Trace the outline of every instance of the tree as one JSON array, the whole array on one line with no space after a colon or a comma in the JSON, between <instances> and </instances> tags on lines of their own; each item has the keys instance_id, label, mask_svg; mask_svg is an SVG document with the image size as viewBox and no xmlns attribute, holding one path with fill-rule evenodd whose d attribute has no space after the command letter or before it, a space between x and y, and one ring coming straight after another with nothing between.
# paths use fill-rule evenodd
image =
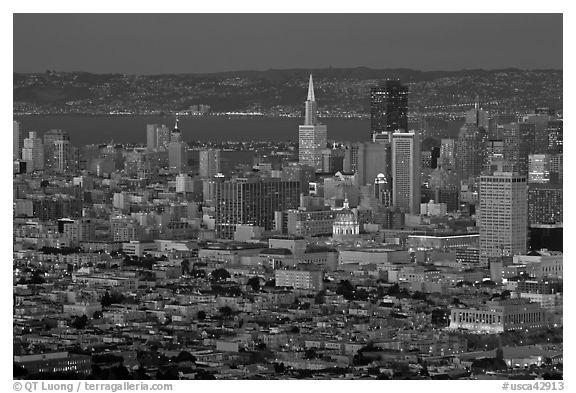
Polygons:
<instances>
[{"instance_id":1,"label":"tree","mask_svg":"<svg viewBox=\"0 0 576 393\"><path fill-rule=\"evenodd\" d=\"M35 284L39 285L44 283L45 281L44 277L44 272L43 272L40 270L35 270L31 279L30 280L30 284Z\"/></svg>"},{"instance_id":2,"label":"tree","mask_svg":"<svg viewBox=\"0 0 576 393\"><path fill-rule=\"evenodd\" d=\"M206 277L206 273L205 271L201 269L197 269L194 267L189 271L189 275L193 277L200 278L204 278Z\"/></svg>"},{"instance_id":3,"label":"tree","mask_svg":"<svg viewBox=\"0 0 576 393\"><path fill-rule=\"evenodd\" d=\"M185 275L189 273L190 271L189 265L189 261L186 259L184 259L181 263L182 270L182 274Z\"/></svg>"},{"instance_id":4,"label":"tree","mask_svg":"<svg viewBox=\"0 0 576 393\"><path fill-rule=\"evenodd\" d=\"M79 330L85 329L86 325L87 325L88 319L86 315L82 315L81 317L75 317L71 324L72 327Z\"/></svg>"},{"instance_id":5,"label":"tree","mask_svg":"<svg viewBox=\"0 0 576 393\"><path fill-rule=\"evenodd\" d=\"M196 361L196 359L193 355L186 351L182 351L175 357L175 361L177 362L181 362L185 361L194 362Z\"/></svg>"},{"instance_id":6,"label":"tree","mask_svg":"<svg viewBox=\"0 0 576 393\"><path fill-rule=\"evenodd\" d=\"M216 269L211 272L211 276L213 281L222 281L227 279L231 277L229 272L225 269L221 268L217 269Z\"/></svg>"},{"instance_id":7,"label":"tree","mask_svg":"<svg viewBox=\"0 0 576 393\"><path fill-rule=\"evenodd\" d=\"M198 320L202 321L206 319L206 312L202 310L200 310L199 312L198 310L197 316Z\"/></svg>"},{"instance_id":8,"label":"tree","mask_svg":"<svg viewBox=\"0 0 576 393\"><path fill-rule=\"evenodd\" d=\"M265 286L266 287L275 287L276 285L275 279L271 279L271 280L266 281Z\"/></svg>"},{"instance_id":9,"label":"tree","mask_svg":"<svg viewBox=\"0 0 576 393\"><path fill-rule=\"evenodd\" d=\"M253 291L258 291L260 288L260 281L259 277L253 276L255 277L251 277L247 282L247 285L251 286Z\"/></svg>"},{"instance_id":10,"label":"tree","mask_svg":"<svg viewBox=\"0 0 576 393\"><path fill-rule=\"evenodd\" d=\"M93 319L100 319L104 316L103 315L102 311L95 311L93 314Z\"/></svg>"},{"instance_id":11,"label":"tree","mask_svg":"<svg viewBox=\"0 0 576 393\"><path fill-rule=\"evenodd\" d=\"M431 323L440 327L444 327L448 325L449 322L450 310L442 308L439 308L432 310L431 317Z\"/></svg>"},{"instance_id":12,"label":"tree","mask_svg":"<svg viewBox=\"0 0 576 393\"><path fill-rule=\"evenodd\" d=\"M219 311L222 315L222 316L227 317L231 315L232 315L233 311L229 306L224 306L220 308Z\"/></svg>"},{"instance_id":13,"label":"tree","mask_svg":"<svg viewBox=\"0 0 576 393\"><path fill-rule=\"evenodd\" d=\"M111 294L107 291L103 296L101 300L101 303L103 307L108 307L113 304L117 304L121 303L124 298L124 297L121 293L115 292Z\"/></svg>"},{"instance_id":14,"label":"tree","mask_svg":"<svg viewBox=\"0 0 576 393\"><path fill-rule=\"evenodd\" d=\"M346 300L354 300L355 298L355 289L354 285L349 282L351 281L345 280L339 282L336 289L336 293L343 296Z\"/></svg>"},{"instance_id":15,"label":"tree","mask_svg":"<svg viewBox=\"0 0 576 393\"><path fill-rule=\"evenodd\" d=\"M28 373L26 368L14 362L13 365L13 377L16 378L23 377L27 375Z\"/></svg>"},{"instance_id":16,"label":"tree","mask_svg":"<svg viewBox=\"0 0 576 393\"><path fill-rule=\"evenodd\" d=\"M276 373L284 373L286 371L286 367L285 367L284 363L279 363L281 364L275 363L273 363L274 369Z\"/></svg>"},{"instance_id":17,"label":"tree","mask_svg":"<svg viewBox=\"0 0 576 393\"><path fill-rule=\"evenodd\" d=\"M305 350L304 358L310 360L314 359L318 357L317 351L315 347L311 347Z\"/></svg>"},{"instance_id":18,"label":"tree","mask_svg":"<svg viewBox=\"0 0 576 393\"><path fill-rule=\"evenodd\" d=\"M398 284L396 283L389 287L386 295L393 296L400 293L400 288Z\"/></svg>"}]
</instances>

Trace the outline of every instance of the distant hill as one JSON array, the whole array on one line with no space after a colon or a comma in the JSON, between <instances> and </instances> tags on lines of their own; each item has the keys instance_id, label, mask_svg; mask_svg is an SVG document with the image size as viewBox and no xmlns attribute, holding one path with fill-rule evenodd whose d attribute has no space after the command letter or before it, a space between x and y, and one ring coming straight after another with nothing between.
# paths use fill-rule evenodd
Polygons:
<instances>
[{"instance_id":1,"label":"distant hill","mask_svg":"<svg viewBox=\"0 0 576 393\"><path fill-rule=\"evenodd\" d=\"M274 69L263 71L236 71L201 74L170 74L148 75L98 74L82 72L47 72L39 74L14 73L14 112L105 113L117 110L135 113L150 111L181 111L198 104L209 105L213 111L257 111L270 114L293 113L301 110L309 75L313 73L320 109L330 114L347 113L366 113L369 106L369 88L387 79L399 79L409 86L409 101L412 112L444 112L451 107L458 108L473 104L474 96L479 96L484 105L495 111L518 111L535 106L546 106L562 110L562 70L522 70L513 68L496 70L422 71L407 69L376 69L358 67L352 68L294 69Z\"/></svg>"}]
</instances>

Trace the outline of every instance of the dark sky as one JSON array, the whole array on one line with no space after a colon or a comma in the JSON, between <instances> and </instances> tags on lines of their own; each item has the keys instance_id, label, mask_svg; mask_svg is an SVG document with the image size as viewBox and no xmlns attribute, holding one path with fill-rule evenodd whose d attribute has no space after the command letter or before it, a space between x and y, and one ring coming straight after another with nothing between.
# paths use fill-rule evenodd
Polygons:
<instances>
[{"instance_id":1,"label":"dark sky","mask_svg":"<svg viewBox=\"0 0 576 393\"><path fill-rule=\"evenodd\" d=\"M167 73L195 73L237 70L264 70L274 68L310 68L367 66L373 68L390 68L403 67L421 70L454 70L466 68L481 68L488 69L514 67L527 69L544 68L562 69L562 14L14 14L14 72L42 72L46 70L142 74Z\"/></svg>"}]
</instances>

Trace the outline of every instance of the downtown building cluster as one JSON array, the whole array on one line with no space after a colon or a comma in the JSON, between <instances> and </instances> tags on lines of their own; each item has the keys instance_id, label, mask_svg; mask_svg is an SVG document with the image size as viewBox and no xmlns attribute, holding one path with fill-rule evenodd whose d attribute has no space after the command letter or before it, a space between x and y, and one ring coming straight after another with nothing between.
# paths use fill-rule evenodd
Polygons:
<instances>
[{"instance_id":1,"label":"downtown building cluster","mask_svg":"<svg viewBox=\"0 0 576 393\"><path fill-rule=\"evenodd\" d=\"M487 371L499 371L501 376L559 373L562 361L562 119L543 107L522 116L492 117L478 103L468 111L458 135L408 129L409 88L398 81L386 81L371 90L371 128L366 142L329 141L329 127L320 123L313 80L310 75L303 123L298 130L298 150L259 152L253 165L225 166L222 148L192 148L184 141L187 130L155 124L146 125L146 146L106 144L75 147L65 130L48 130L41 139L36 131L25 131L14 121L14 376L25 377L52 375L122 379L169 378L191 379L222 378L483 378Z\"/></svg>"}]
</instances>

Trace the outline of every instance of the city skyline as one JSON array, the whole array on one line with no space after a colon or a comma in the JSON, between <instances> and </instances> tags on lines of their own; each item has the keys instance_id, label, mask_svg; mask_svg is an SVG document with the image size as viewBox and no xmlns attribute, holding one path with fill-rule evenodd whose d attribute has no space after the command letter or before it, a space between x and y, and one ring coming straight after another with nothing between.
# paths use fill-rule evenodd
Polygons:
<instances>
[{"instance_id":1,"label":"city skyline","mask_svg":"<svg viewBox=\"0 0 576 393\"><path fill-rule=\"evenodd\" d=\"M14 72L42 72L46 70L138 74L203 73L234 71L303 68L342 68L363 66L376 69L407 68L426 71L441 70L516 68L525 69L562 69L562 14L14 14ZM540 56L531 56L536 46ZM382 56L380 48L393 56ZM29 33L42 29L43 35Z\"/></svg>"},{"instance_id":2,"label":"city skyline","mask_svg":"<svg viewBox=\"0 0 576 393\"><path fill-rule=\"evenodd\" d=\"M520 70L428 72L328 68L202 75L100 75L78 72L13 73L12 210L12 351L14 380L139 380L144 391L150 380L410 380L469 380L521 380L535 380L527 385L562 391L565 382L540 382L564 379L563 250L563 71ZM85 22L72 31L55 16L44 16L36 27L55 25L33 43L14 40L15 47L48 63L55 58L71 67L97 57L94 67L148 66L171 70L194 65L218 71L218 56L229 55L227 66L269 64L290 53L299 63L331 62L343 54L364 63L368 52L383 61L412 61L422 55L455 66L479 56L494 61L502 50L522 63L526 54L541 60L558 60L538 43L553 32L537 21L546 15L426 15L428 22L418 14L390 22L390 15L248 15L237 15L224 26L226 15L208 15L190 27L191 15L176 15L165 30L166 15L127 15L65 15L63 21ZM113 385L81 385L76 390L104 389ZM172 390L172 384L152 384L153 390ZM75 383L56 385L56 390L73 390ZM538 52L513 43L519 37ZM342 21L335 33L325 22ZM505 381L500 387L515 390L520 386ZM27 382L15 381L13 389L28 388ZM145 49L150 61L142 63L138 56ZM496 46L492 34L507 35ZM181 33L205 29L200 37ZM476 30L473 20L491 28ZM44 44L48 52L37 51L35 44ZM89 33L107 31L92 40ZM562 44L561 33L551 41Z\"/></svg>"}]
</instances>

